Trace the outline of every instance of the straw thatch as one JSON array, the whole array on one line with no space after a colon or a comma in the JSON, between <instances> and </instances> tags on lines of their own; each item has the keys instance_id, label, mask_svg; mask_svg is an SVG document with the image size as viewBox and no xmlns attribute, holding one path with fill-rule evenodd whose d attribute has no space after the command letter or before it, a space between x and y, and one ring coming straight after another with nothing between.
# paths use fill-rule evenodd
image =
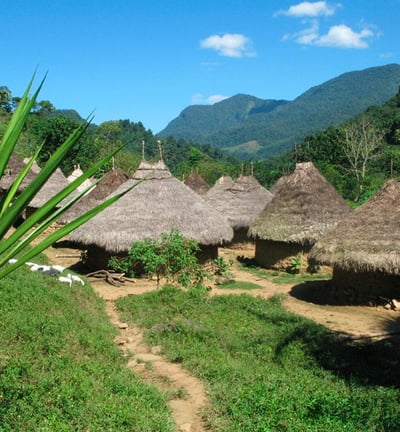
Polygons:
<instances>
[{"instance_id":1,"label":"straw thatch","mask_svg":"<svg viewBox=\"0 0 400 432\"><path fill-rule=\"evenodd\" d=\"M71 183L82 175L83 175L83 171L81 169L79 165L75 166L73 171L67 178L68 182ZM92 185L92 181L88 178L83 181L78 187L78 191L82 191L85 190Z\"/></svg>"},{"instance_id":2,"label":"straw thatch","mask_svg":"<svg viewBox=\"0 0 400 432\"><path fill-rule=\"evenodd\" d=\"M210 186L197 172L193 172L189 174L189 175L184 181L185 185L189 187L193 190L200 195L205 195L210 188Z\"/></svg>"},{"instance_id":3,"label":"straw thatch","mask_svg":"<svg viewBox=\"0 0 400 432\"><path fill-rule=\"evenodd\" d=\"M107 173L96 186L89 193L84 196L64 213L59 219L59 222L63 224L70 222L102 202L122 184L128 180L129 176L123 170L116 168Z\"/></svg>"},{"instance_id":4,"label":"straw thatch","mask_svg":"<svg viewBox=\"0 0 400 432\"><path fill-rule=\"evenodd\" d=\"M311 162L296 164L296 168L292 175L283 177L275 195L249 229L249 235L255 238L290 243L297 243L303 245L312 245L317 241L327 232L336 226L339 221L349 214L351 210L344 200L333 187L319 172Z\"/></svg>"},{"instance_id":5,"label":"straw thatch","mask_svg":"<svg viewBox=\"0 0 400 432\"><path fill-rule=\"evenodd\" d=\"M7 165L6 169L3 175L0 179L0 191L4 191L8 190L16 179L18 175L25 166L24 162L18 158L15 154L11 154L10 158ZM36 174L31 170L27 174L20 186L18 191L21 191L32 181Z\"/></svg>"},{"instance_id":6,"label":"straw thatch","mask_svg":"<svg viewBox=\"0 0 400 432\"><path fill-rule=\"evenodd\" d=\"M218 195L223 191L227 189L232 186L234 182L232 178L230 176L224 175L226 176L221 176L216 182L208 191L206 195L209 197L213 197L215 195L219 196Z\"/></svg>"},{"instance_id":7,"label":"straw thatch","mask_svg":"<svg viewBox=\"0 0 400 432\"><path fill-rule=\"evenodd\" d=\"M143 161L132 178L121 185L113 194L116 194L127 189L139 180L143 180L119 200L79 228L71 234L70 240L88 248L88 253L92 245L110 253L126 253L134 242L143 240L147 238L159 240L163 233L168 233L174 228L178 229L184 236L198 242L200 246L216 246L232 239L233 232L227 220L211 207L197 194L173 176L163 162L151 163Z\"/></svg>"},{"instance_id":8,"label":"straw thatch","mask_svg":"<svg viewBox=\"0 0 400 432\"><path fill-rule=\"evenodd\" d=\"M335 229L326 234L313 248L311 252L311 258L316 261L354 272L374 272L378 271L399 276L400 272L400 183L394 180L389 180L382 189L365 203L356 209L338 224Z\"/></svg>"},{"instance_id":9,"label":"straw thatch","mask_svg":"<svg viewBox=\"0 0 400 432\"><path fill-rule=\"evenodd\" d=\"M206 194L205 199L214 208L226 216L232 227L235 231L245 228L247 230L261 212L265 206L272 198L272 194L259 183L254 176L240 176L237 180L227 187L223 188L215 189Z\"/></svg>"},{"instance_id":10,"label":"straw thatch","mask_svg":"<svg viewBox=\"0 0 400 432\"><path fill-rule=\"evenodd\" d=\"M248 232L249 236L256 239L256 261L261 265L268 268L286 268L289 258L303 253L307 260L307 255L312 246L326 233L335 227L339 221L349 214L351 210L343 199L326 179L322 176L311 162L298 163L292 175L283 177L280 181L274 196L251 226Z\"/></svg>"},{"instance_id":11,"label":"straw thatch","mask_svg":"<svg viewBox=\"0 0 400 432\"><path fill-rule=\"evenodd\" d=\"M53 197L62 190L70 184L67 179L59 168L57 168L48 179L46 183L44 183L42 187L29 204L29 209L37 209L43 206L47 201ZM62 201L59 205L60 206L68 200L68 196L66 199Z\"/></svg>"},{"instance_id":12,"label":"straw thatch","mask_svg":"<svg viewBox=\"0 0 400 432\"><path fill-rule=\"evenodd\" d=\"M333 275L332 282L336 295L344 295L353 303L369 303L379 298L400 299L400 183L394 180L389 180L379 192L348 216L318 242L314 246L310 253L310 258L313 262L331 265L333 269Z\"/></svg>"}]
</instances>

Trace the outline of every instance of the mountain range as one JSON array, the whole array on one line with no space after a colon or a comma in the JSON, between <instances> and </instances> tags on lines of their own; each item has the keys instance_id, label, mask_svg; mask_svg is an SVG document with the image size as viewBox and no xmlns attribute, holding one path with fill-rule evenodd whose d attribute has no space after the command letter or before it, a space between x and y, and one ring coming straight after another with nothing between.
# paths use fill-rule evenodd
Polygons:
<instances>
[{"instance_id":1,"label":"mountain range","mask_svg":"<svg viewBox=\"0 0 400 432\"><path fill-rule=\"evenodd\" d=\"M201 144L209 144L229 151L237 157L244 159L262 159L285 152L308 135L321 131L331 126L335 126L361 113L371 106L383 104L397 93L400 83L400 64L390 64L385 66L376 67L345 73L322 84L311 88L292 101L282 100L261 99L250 95L239 94L212 105L195 105L187 107L158 134L161 137L183 138Z\"/></svg>"}]
</instances>

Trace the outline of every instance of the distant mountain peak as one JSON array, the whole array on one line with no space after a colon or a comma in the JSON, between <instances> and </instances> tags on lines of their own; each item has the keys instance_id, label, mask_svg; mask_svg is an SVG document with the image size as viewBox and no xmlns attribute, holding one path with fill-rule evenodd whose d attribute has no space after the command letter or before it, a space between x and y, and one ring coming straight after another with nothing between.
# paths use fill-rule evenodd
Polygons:
<instances>
[{"instance_id":1,"label":"distant mountain peak","mask_svg":"<svg viewBox=\"0 0 400 432\"><path fill-rule=\"evenodd\" d=\"M339 124L366 110L369 106L382 104L397 93L400 83L400 64L389 64L385 66L373 67L358 71L347 72L320 85L314 86L292 101L283 100L261 99L254 96L239 93L212 105L196 105L187 107L158 134L159 136L181 138L229 150L237 156L245 158L260 158L284 152L308 135ZM254 145L248 148L245 143L259 143L255 154Z\"/></svg>"}]
</instances>

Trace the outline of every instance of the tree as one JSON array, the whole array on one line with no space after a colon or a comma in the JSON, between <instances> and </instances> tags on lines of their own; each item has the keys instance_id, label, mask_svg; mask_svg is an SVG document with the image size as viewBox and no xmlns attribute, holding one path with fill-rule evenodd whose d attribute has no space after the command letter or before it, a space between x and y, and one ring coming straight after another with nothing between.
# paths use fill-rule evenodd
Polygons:
<instances>
[{"instance_id":1,"label":"tree","mask_svg":"<svg viewBox=\"0 0 400 432\"><path fill-rule=\"evenodd\" d=\"M4 277L85 222L128 192L132 187L123 192L107 200L63 227L56 230L31 248L25 249L54 222L58 219L61 214L75 203L86 191L79 193L66 204L57 210L57 205L70 195L88 178L92 176L107 162L111 159L118 149L102 160L94 164L81 176L45 203L42 207L25 219L23 223L14 229L14 224L23 213L32 199L58 167L67 153L79 140L85 132L90 122L90 118L88 122L81 123L51 155L40 171L20 194L18 190L37 157L40 151L40 147L18 175L9 189L2 194L0 201L0 279ZM28 119L44 81L44 80L31 98L29 94L32 84L32 79L11 118L0 143L0 179L6 174L9 161Z\"/></svg>"},{"instance_id":2,"label":"tree","mask_svg":"<svg viewBox=\"0 0 400 432\"><path fill-rule=\"evenodd\" d=\"M31 124L28 132L32 140L31 144L34 150L43 143L43 147L38 158L38 162L41 167L49 158L62 144L68 137L81 123L64 116L44 118L39 116ZM62 162L60 168L66 174L71 173L75 165L79 165L84 169L88 168L97 157L97 153L90 135L85 131L73 145L67 155Z\"/></svg>"},{"instance_id":3,"label":"tree","mask_svg":"<svg viewBox=\"0 0 400 432\"><path fill-rule=\"evenodd\" d=\"M356 191L354 201L358 201L363 192L365 179L370 162L375 156L382 143L384 132L374 126L373 120L369 120L362 116L359 121L353 122L344 127L344 138L341 143L344 152L349 162L352 173L355 177L356 181Z\"/></svg>"},{"instance_id":4,"label":"tree","mask_svg":"<svg viewBox=\"0 0 400 432\"><path fill-rule=\"evenodd\" d=\"M12 111L12 101L11 92L8 88L4 86L0 86L0 113L11 113Z\"/></svg>"}]
</instances>

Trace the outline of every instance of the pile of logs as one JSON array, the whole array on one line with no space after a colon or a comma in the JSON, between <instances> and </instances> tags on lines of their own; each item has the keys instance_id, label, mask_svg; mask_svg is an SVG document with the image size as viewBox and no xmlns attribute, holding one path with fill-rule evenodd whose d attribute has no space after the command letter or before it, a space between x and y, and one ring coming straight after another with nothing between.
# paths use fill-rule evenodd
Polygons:
<instances>
[{"instance_id":1,"label":"pile of logs","mask_svg":"<svg viewBox=\"0 0 400 432\"><path fill-rule=\"evenodd\" d=\"M134 283L135 281L134 279L127 277L126 277L124 273L116 273L112 271L104 270L100 270L84 275L88 278L92 278L91 277L104 280L108 283L114 286L118 287L122 285L126 282Z\"/></svg>"}]
</instances>

